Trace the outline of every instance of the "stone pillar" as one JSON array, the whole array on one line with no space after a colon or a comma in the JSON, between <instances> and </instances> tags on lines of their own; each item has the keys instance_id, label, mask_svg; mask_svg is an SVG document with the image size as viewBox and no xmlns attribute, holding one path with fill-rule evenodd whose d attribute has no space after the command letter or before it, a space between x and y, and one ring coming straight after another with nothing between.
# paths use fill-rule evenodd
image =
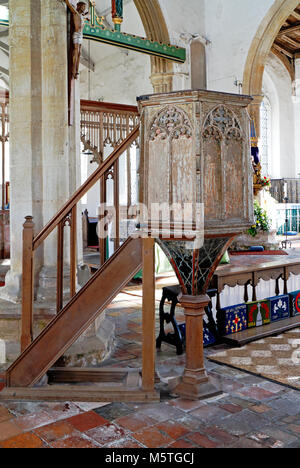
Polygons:
<instances>
[{"instance_id":1,"label":"stone pillar","mask_svg":"<svg viewBox=\"0 0 300 468\"><path fill-rule=\"evenodd\" d=\"M300 120L300 59L295 60L295 94L293 99L294 103L294 108L295 130L295 178L300 174L300 140L299 136Z\"/></svg>"},{"instance_id":2,"label":"stone pillar","mask_svg":"<svg viewBox=\"0 0 300 468\"><path fill-rule=\"evenodd\" d=\"M42 145L42 115L41 24L41 0L24 1L20 0L10 0L10 6L10 161L11 189L10 193L11 201L10 235L11 253L11 269L6 278L6 286L1 292L1 296L16 301L20 300L20 284L22 269L22 228L25 215L33 215L37 229L43 225L43 219L41 205L43 178ZM40 251L36 262L42 265L42 256Z\"/></svg>"},{"instance_id":3,"label":"stone pillar","mask_svg":"<svg viewBox=\"0 0 300 468\"><path fill-rule=\"evenodd\" d=\"M81 148L79 143L80 141L80 121L81 117L80 110L80 80L76 80L74 87L74 120L73 124L69 129L69 182L70 194L75 192L81 184ZM77 233L77 255L78 265L82 265L83 263L82 217L81 212L82 214L81 203L78 204L77 219L77 224L78 228Z\"/></svg>"},{"instance_id":4,"label":"stone pillar","mask_svg":"<svg viewBox=\"0 0 300 468\"><path fill-rule=\"evenodd\" d=\"M171 92L173 89L173 73L154 73L150 77L154 92L155 93L164 93Z\"/></svg>"},{"instance_id":5,"label":"stone pillar","mask_svg":"<svg viewBox=\"0 0 300 468\"><path fill-rule=\"evenodd\" d=\"M183 295L179 297L180 303L185 310L186 322L186 366L180 382L175 391L179 395L184 398L195 400L201 399L205 399L216 396L223 393L212 385L209 380L204 363L203 336L203 318L205 314L205 307L210 303L210 299L207 295L199 296L185 296Z\"/></svg>"},{"instance_id":6,"label":"stone pillar","mask_svg":"<svg viewBox=\"0 0 300 468\"><path fill-rule=\"evenodd\" d=\"M10 158L11 188L11 269L6 279L6 286L0 296L18 303L20 299L20 279L22 271L22 227L25 216L30 215L34 216L35 232L39 231L52 217L65 202L73 192L73 186L70 182L74 169L69 154L67 59L67 35L66 8L65 3L57 0L10 0ZM56 237L54 233L35 254L36 275L41 271L41 283L46 285L49 277L56 275Z\"/></svg>"}]
</instances>

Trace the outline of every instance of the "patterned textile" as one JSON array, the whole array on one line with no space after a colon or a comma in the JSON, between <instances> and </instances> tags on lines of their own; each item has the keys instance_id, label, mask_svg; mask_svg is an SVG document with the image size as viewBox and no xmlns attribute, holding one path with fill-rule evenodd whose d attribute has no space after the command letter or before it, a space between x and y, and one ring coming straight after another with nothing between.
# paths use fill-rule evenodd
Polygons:
<instances>
[{"instance_id":1,"label":"patterned textile","mask_svg":"<svg viewBox=\"0 0 300 468\"><path fill-rule=\"evenodd\" d=\"M269 301L268 303L267 299L262 301L260 301L247 303L248 321L248 328L252 328L257 327L268 324L271 322Z\"/></svg>"},{"instance_id":2,"label":"patterned textile","mask_svg":"<svg viewBox=\"0 0 300 468\"><path fill-rule=\"evenodd\" d=\"M240 332L248 328L247 310L247 306L244 304L233 306L222 309L218 315L218 326L221 326L222 329L220 331L221 335L228 335Z\"/></svg>"},{"instance_id":3,"label":"patterned textile","mask_svg":"<svg viewBox=\"0 0 300 468\"><path fill-rule=\"evenodd\" d=\"M271 337L251 343L241 348L234 348L223 351L209 357L208 359L214 362L227 365L239 369L273 380L277 382L300 390L300 328L299 328L276 337Z\"/></svg>"},{"instance_id":4,"label":"patterned textile","mask_svg":"<svg viewBox=\"0 0 300 468\"><path fill-rule=\"evenodd\" d=\"M300 314L300 291L298 291L289 294L290 298L290 302L291 316L296 316Z\"/></svg>"},{"instance_id":5,"label":"patterned textile","mask_svg":"<svg viewBox=\"0 0 300 468\"><path fill-rule=\"evenodd\" d=\"M270 306L271 320L272 322L281 320L286 319L290 317L289 296L287 295L283 295L281 296L280 296L269 298Z\"/></svg>"}]
</instances>

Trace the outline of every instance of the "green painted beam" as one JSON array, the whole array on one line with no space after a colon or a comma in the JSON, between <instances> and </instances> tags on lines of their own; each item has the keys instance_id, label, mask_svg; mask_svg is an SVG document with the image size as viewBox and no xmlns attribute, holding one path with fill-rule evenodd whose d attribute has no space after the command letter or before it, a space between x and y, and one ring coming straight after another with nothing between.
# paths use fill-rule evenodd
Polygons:
<instances>
[{"instance_id":1,"label":"green painted beam","mask_svg":"<svg viewBox=\"0 0 300 468\"><path fill-rule=\"evenodd\" d=\"M182 48L173 45L161 43L137 36L124 33L117 30L112 30L104 27L96 17L96 21L91 20L94 25L86 22L83 35L85 39L92 40L97 42L104 43L123 48L132 50L149 55L159 57L176 62L183 63L186 61L186 50ZM9 19L0 19L0 26L5 27L9 27Z\"/></svg>"},{"instance_id":2,"label":"green painted beam","mask_svg":"<svg viewBox=\"0 0 300 468\"><path fill-rule=\"evenodd\" d=\"M149 55L151 55L182 63L186 62L186 50L173 45L165 44L140 37L128 34L118 31L111 30L99 25L92 26L88 23L86 23L84 29L84 38L132 50Z\"/></svg>"}]
</instances>

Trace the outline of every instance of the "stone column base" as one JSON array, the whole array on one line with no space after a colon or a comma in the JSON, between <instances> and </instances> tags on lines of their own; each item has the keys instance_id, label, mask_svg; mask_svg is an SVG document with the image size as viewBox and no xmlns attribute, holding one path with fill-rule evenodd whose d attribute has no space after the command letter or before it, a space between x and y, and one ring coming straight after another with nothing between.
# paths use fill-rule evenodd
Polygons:
<instances>
[{"instance_id":1,"label":"stone column base","mask_svg":"<svg viewBox=\"0 0 300 468\"><path fill-rule=\"evenodd\" d=\"M19 304L21 301L21 287L22 275L20 274L15 274L10 270L6 273L5 280L5 286L1 288L0 289L0 299L11 302L15 304Z\"/></svg>"}]
</instances>

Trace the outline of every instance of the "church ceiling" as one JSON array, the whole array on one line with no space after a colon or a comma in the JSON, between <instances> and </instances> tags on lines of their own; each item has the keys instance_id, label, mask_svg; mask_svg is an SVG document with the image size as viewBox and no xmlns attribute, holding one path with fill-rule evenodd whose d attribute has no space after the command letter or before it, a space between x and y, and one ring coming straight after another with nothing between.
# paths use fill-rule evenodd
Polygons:
<instances>
[{"instance_id":1,"label":"church ceiling","mask_svg":"<svg viewBox=\"0 0 300 468\"><path fill-rule=\"evenodd\" d=\"M299 4L286 20L282 26L274 42L272 49L273 53L282 61L288 70L290 74L292 81L295 79L295 60L300 58L300 2Z\"/></svg>"},{"instance_id":2,"label":"church ceiling","mask_svg":"<svg viewBox=\"0 0 300 468\"><path fill-rule=\"evenodd\" d=\"M297 8L293 12L286 20L278 34L274 43L274 48L276 49L288 57L292 59L296 58L300 58L300 3Z\"/></svg>"}]
</instances>

